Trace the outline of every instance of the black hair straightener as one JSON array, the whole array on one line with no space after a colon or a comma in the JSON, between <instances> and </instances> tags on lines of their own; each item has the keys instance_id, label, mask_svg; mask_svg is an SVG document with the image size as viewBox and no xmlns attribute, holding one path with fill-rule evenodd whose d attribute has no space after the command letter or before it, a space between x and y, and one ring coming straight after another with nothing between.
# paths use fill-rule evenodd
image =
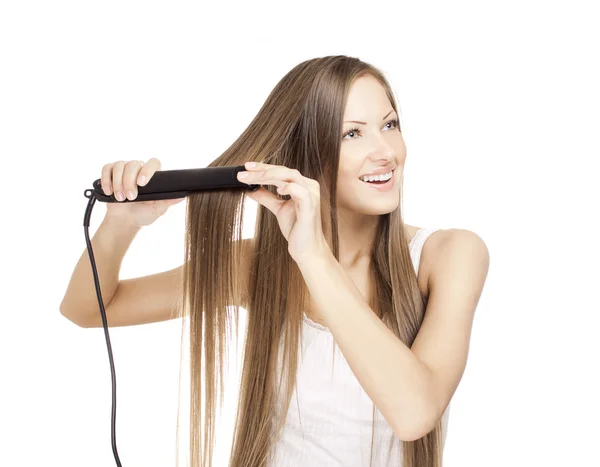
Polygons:
<instances>
[{"instance_id":1,"label":"black hair straightener","mask_svg":"<svg viewBox=\"0 0 600 467\"><path fill-rule=\"evenodd\" d=\"M243 165L232 167L214 167L178 170L156 171L146 186L138 186L138 196L133 200L117 201L114 195L107 196L102 189L100 178L93 183L93 195L98 201L107 202L132 202L158 200L183 198L188 194L192 192L215 190L230 188L245 188L255 192L261 185L250 185L240 182L237 178L237 173L247 170ZM87 192L91 190L86 190L85 196L89 198Z\"/></svg>"},{"instance_id":2,"label":"black hair straightener","mask_svg":"<svg viewBox=\"0 0 600 467\"><path fill-rule=\"evenodd\" d=\"M240 166L222 167L214 167L178 170L156 171L148 183L144 186L138 186L138 196L133 200L118 201L113 195L107 196L102 189L100 179L94 180L93 189L85 190L84 195L89 199L84 218L84 231L97 294L109 356L112 380L112 402L111 439L112 449L117 465L121 467L121 463L117 452L115 428L116 420L116 379L106 315L89 233L89 223L93 206L96 200L103 202L134 202L183 198L194 192L224 189L237 188L256 191L261 185L249 185L238 180L236 175L241 171L246 171L245 165Z\"/></svg>"}]
</instances>

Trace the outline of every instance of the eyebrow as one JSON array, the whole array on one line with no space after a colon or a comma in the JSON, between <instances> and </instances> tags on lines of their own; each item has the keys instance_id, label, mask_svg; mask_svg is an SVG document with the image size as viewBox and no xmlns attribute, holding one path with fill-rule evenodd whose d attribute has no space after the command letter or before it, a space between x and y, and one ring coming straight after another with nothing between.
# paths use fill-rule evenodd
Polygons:
<instances>
[{"instance_id":1,"label":"eyebrow","mask_svg":"<svg viewBox=\"0 0 600 467\"><path fill-rule=\"evenodd\" d=\"M356 121L346 121L343 123L356 123L364 125L366 125L366 122ZM392 109L389 113L382 118L382 120L383 120L389 116L394 110Z\"/></svg>"}]
</instances>

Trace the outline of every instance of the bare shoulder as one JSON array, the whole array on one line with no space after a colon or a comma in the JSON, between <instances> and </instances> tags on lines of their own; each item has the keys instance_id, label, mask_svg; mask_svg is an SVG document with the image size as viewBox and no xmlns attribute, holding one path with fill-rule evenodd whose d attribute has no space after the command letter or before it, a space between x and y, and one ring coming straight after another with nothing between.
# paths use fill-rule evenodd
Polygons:
<instances>
[{"instance_id":1,"label":"bare shoulder","mask_svg":"<svg viewBox=\"0 0 600 467\"><path fill-rule=\"evenodd\" d=\"M474 251L484 259L489 258L488 251L484 241L479 235L472 231L465 229L451 228L453 229L442 229L431 234L423 245L422 258L426 272L427 280L427 291L430 290L431 275L435 271L435 267L443 265L446 258L450 255L455 253L462 254L461 251L470 252Z\"/></svg>"}]
</instances>

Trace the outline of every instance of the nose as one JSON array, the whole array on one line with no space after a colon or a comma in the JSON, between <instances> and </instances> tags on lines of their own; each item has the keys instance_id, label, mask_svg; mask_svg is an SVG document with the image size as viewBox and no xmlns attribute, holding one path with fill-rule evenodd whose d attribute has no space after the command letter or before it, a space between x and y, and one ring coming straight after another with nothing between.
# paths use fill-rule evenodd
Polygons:
<instances>
[{"instance_id":1,"label":"nose","mask_svg":"<svg viewBox=\"0 0 600 467\"><path fill-rule=\"evenodd\" d=\"M375 155L384 156L389 160L393 160L396 156L398 149L387 139L387 135L384 131L383 133L376 134L371 138L370 143L371 149L370 147L369 156Z\"/></svg>"}]
</instances>

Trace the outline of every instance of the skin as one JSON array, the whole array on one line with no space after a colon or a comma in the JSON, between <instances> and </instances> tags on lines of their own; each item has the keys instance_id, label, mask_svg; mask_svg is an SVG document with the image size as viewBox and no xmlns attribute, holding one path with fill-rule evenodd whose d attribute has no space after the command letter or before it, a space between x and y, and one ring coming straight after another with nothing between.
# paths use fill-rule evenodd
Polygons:
<instances>
[{"instance_id":1,"label":"skin","mask_svg":"<svg viewBox=\"0 0 600 467\"><path fill-rule=\"evenodd\" d=\"M373 77L365 76L356 80L351 88L344 113L341 151L338 171L337 190L339 221L340 263L365 300L369 299L371 291L368 277L369 249L374 239L378 216L391 212L398 208L400 193L400 183L406 158L406 146L398 125L389 121L398 117L395 111L388 115L392 107L383 87ZM359 179L360 175L388 165L397 166L392 175L395 179L395 186L389 192L378 192L371 189ZM418 276L418 281L421 292L426 294L428 289L428 271L432 249L439 239L436 232L423 248ZM409 242L420 228L405 224L406 234ZM314 306L306 313L315 323L324 324L323 319L314 312ZM351 129L357 127L360 131L348 133ZM351 121L366 122L359 124Z\"/></svg>"},{"instance_id":2,"label":"skin","mask_svg":"<svg viewBox=\"0 0 600 467\"><path fill-rule=\"evenodd\" d=\"M406 158L406 146L398 125L389 121L398 117L395 111L388 115L392 107L383 87L372 77L366 76L357 79L351 88L344 113L340 161L338 170L337 191L339 218L340 264L348 270L364 267L368 257L370 246L374 239L378 216L389 213L398 208L400 193L400 183ZM397 166L392 175L395 180L395 186L389 192L376 192L359 179L360 175L388 165ZM353 128L360 128L357 132L348 132ZM362 121L364 125L350 121Z\"/></svg>"}]
</instances>

